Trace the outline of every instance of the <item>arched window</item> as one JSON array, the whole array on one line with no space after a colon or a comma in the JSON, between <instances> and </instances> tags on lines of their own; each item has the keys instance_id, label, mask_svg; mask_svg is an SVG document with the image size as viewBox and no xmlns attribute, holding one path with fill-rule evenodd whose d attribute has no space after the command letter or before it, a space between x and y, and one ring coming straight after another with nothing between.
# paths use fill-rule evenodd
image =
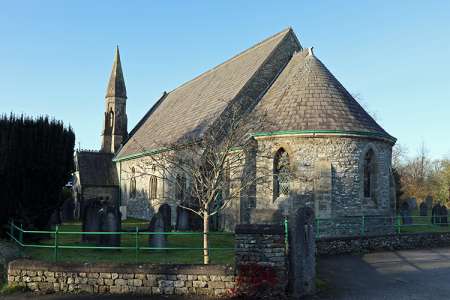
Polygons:
<instances>
[{"instance_id":1,"label":"arched window","mask_svg":"<svg viewBox=\"0 0 450 300\"><path fill-rule=\"evenodd\" d=\"M151 175L149 181L149 198L152 200L157 198L157 177L155 175Z\"/></svg>"},{"instance_id":2,"label":"arched window","mask_svg":"<svg viewBox=\"0 0 450 300\"><path fill-rule=\"evenodd\" d=\"M375 176L375 161L374 152L371 148L365 153L364 157L363 168L363 193L365 198L371 198L374 196Z\"/></svg>"},{"instance_id":3,"label":"arched window","mask_svg":"<svg viewBox=\"0 0 450 300\"><path fill-rule=\"evenodd\" d=\"M135 173L135 169L133 166L131 170L130 188L130 193L129 191L130 198L134 198L136 195L136 184Z\"/></svg>"},{"instance_id":4,"label":"arched window","mask_svg":"<svg viewBox=\"0 0 450 300\"><path fill-rule=\"evenodd\" d=\"M183 175L178 174L176 177L176 199L179 201L184 201L186 185L186 177Z\"/></svg>"},{"instance_id":5,"label":"arched window","mask_svg":"<svg viewBox=\"0 0 450 300\"><path fill-rule=\"evenodd\" d=\"M111 107L109 114L109 126L112 128L114 124L114 113Z\"/></svg>"},{"instance_id":6,"label":"arched window","mask_svg":"<svg viewBox=\"0 0 450 300\"><path fill-rule=\"evenodd\" d=\"M273 170L273 200L275 200L281 196L287 196L289 193L289 188L290 182L289 177L290 170L288 153L282 148L280 148L275 155L274 159Z\"/></svg>"}]
</instances>

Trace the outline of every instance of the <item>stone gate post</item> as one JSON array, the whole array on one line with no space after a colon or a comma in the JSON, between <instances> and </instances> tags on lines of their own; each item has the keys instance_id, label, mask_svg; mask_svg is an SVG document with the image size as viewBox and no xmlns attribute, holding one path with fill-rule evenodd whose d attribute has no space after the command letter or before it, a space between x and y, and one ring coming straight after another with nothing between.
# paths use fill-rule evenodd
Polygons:
<instances>
[{"instance_id":1,"label":"stone gate post","mask_svg":"<svg viewBox=\"0 0 450 300\"><path fill-rule=\"evenodd\" d=\"M289 229L288 233L289 241L289 252L288 291L291 296L296 299L306 295L312 295L315 291L315 278L316 274L315 270L316 264L315 256L316 252L314 225L314 210L308 207L300 208L289 216Z\"/></svg>"}]
</instances>

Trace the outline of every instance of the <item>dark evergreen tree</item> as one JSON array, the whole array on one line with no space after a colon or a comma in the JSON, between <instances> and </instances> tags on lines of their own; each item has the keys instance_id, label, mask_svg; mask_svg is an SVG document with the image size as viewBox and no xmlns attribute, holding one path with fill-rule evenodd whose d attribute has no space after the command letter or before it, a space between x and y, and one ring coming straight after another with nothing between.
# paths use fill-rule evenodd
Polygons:
<instances>
[{"instance_id":1,"label":"dark evergreen tree","mask_svg":"<svg viewBox=\"0 0 450 300\"><path fill-rule=\"evenodd\" d=\"M29 228L36 228L41 229L46 227L53 211L62 204L62 188L69 181L73 167L73 154L75 139L75 135L70 127L64 127L63 123L46 117L31 118L23 116L9 115L0 116L0 225L6 224L11 218Z\"/></svg>"}]
</instances>

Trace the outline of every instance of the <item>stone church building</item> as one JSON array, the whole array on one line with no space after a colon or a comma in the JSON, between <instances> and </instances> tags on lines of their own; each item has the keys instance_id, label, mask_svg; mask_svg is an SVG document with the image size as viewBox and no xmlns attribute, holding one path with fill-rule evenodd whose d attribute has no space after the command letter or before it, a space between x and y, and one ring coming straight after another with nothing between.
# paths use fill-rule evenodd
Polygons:
<instances>
[{"instance_id":1,"label":"stone church building","mask_svg":"<svg viewBox=\"0 0 450 300\"><path fill-rule=\"evenodd\" d=\"M315 55L312 48L303 48L292 29L289 28L268 38L162 96L147 112L131 131L127 134L126 91L119 54L117 49L105 100L104 128L102 134L102 146L100 151L77 151L76 156L76 169L74 190L80 200L101 197L119 205L123 214L129 217L149 219L164 203L170 206L172 226L176 226L178 209L175 199L185 196L163 179L162 171L155 168L143 173L140 168L148 155L156 155L163 145L175 143L187 136L201 136L221 113L235 102L246 103L251 109L246 119L253 120L264 114L268 122L261 124L252 134L256 147L254 162L256 171L261 165L272 171L271 182L258 185L252 190L253 194L236 200L221 216L221 228L231 231L237 223L257 223L277 221L281 215L298 206L307 205L314 207L317 218L337 218L365 216L393 217L395 206L395 188L393 184L391 165L392 148L396 141L370 116Z\"/></svg>"}]
</instances>

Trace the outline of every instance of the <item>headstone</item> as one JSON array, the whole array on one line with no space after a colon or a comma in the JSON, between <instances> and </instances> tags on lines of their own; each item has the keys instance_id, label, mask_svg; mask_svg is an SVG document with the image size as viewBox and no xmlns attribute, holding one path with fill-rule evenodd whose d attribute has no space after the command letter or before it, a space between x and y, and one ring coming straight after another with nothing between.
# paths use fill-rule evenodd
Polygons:
<instances>
[{"instance_id":1,"label":"headstone","mask_svg":"<svg viewBox=\"0 0 450 300\"><path fill-rule=\"evenodd\" d=\"M60 212L62 222L71 221L75 220L74 219L75 213L75 203L74 199L70 198L68 199L66 199L60 209L61 213Z\"/></svg>"},{"instance_id":2,"label":"headstone","mask_svg":"<svg viewBox=\"0 0 450 300\"><path fill-rule=\"evenodd\" d=\"M412 197L408 199L407 202L409 206L410 211L415 210L417 207L417 201L415 197Z\"/></svg>"},{"instance_id":3,"label":"headstone","mask_svg":"<svg viewBox=\"0 0 450 300\"><path fill-rule=\"evenodd\" d=\"M407 201L403 202L400 208L400 213L402 220L402 224L407 225L411 224L413 223L410 210L410 207Z\"/></svg>"},{"instance_id":4,"label":"headstone","mask_svg":"<svg viewBox=\"0 0 450 300\"><path fill-rule=\"evenodd\" d=\"M100 209L99 213L100 223L100 232L121 232L121 215L118 209L112 206L105 206ZM103 246L118 247L120 246L121 236L120 234L108 234L104 235L100 235L99 244Z\"/></svg>"},{"instance_id":5,"label":"headstone","mask_svg":"<svg viewBox=\"0 0 450 300\"><path fill-rule=\"evenodd\" d=\"M167 232L171 231L171 209L170 205L166 204L162 204L164 205L161 205L158 211L158 213L162 215L162 218L164 222L164 229L163 231Z\"/></svg>"},{"instance_id":6,"label":"headstone","mask_svg":"<svg viewBox=\"0 0 450 300\"><path fill-rule=\"evenodd\" d=\"M303 296L313 294L315 290L316 264L315 256L316 252L314 225L314 213L313 208L305 207L299 209L289 217L289 258L289 292L293 299L297 299Z\"/></svg>"},{"instance_id":7,"label":"headstone","mask_svg":"<svg viewBox=\"0 0 450 300\"><path fill-rule=\"evenodd\" d=\"M51 215L49 221L49 227L51 228L55 226L61 224L60 212L59 209L56 209Z\"/></svg>"},{"instance_id":8,"label":"headstone","mask_svg":"<svg viewBox=\"0 0 450 300\"><path fill-rule=\"evenodd\" d=\"M165 222L162 213L158 213L153 216L153 217L150 223L150 227L148 231L157 233L164 232L165 232ZM150 247L155 248L164 248L166 245L166 236L163 234L152 234L150 235L149 236L149 241Z\"/></svg>"},{"instance_id":9,"label":"headstone","mask_svg":"<svg viewBox=\"0 0 450 300\"><path fill-rule=\"evenodd\" d=\"M102 207L101 203L99 199L92 199L88 201L84 206L83 218L82 223L82 228L83 232L100 232L100 223L99 212ZM93 234L82 234L82 242L93 242L97 243L98 239L97 235Z\"/></svg>"},{"instance_id":10,"label":"headstone","mask_svg":"<svg viewBox=\"0 0 450 300\"><path fill-rule=\"evenodd\" d=\"M448 226L448 211L445 205L442 205L440 209L440 225L443 226Z\"/></svg>"},{"instance_id":11,"label":"headstone","mask_svg":"<svg viewBox=\"0 0 450 300\"><path fill-rule=\"evenodd\" d=\"M420 216L427 216L428 212L428 207L426 201L423 201L420 205Z\"/></svg>"},{"instance_id":12,"label":"headstone","mask_svg":"<svg viewBox=\"0 0 450 300\"><path fill-rule=\"evenodd\" d=\"M426 205L427 203L428 208L431 208L433 205L433 197L430 195L428 195L425 199Z\"/></svg>"},{"instance_id":13,"label":"headstone","mask_svg":"<svg viewBox=\"0 0 450 300\"><path fill-rule=\"evenodd\" d=\"M432 224L439 224L441 220L440 219L440 213L441 207L439 203L437 203L433 206L432 211L432 216L431 220Z\"/></svg>"},{"instance_id":14,"label":"headstone","mask_svg":"<svg viewBox=\"0 0 450 300\"><path fill-rule=\"evenodd\" d=\"M176 229L179 231L187 231L190 229L189 226L189 214L187 210L180 207L178 207L177 210L178 211L177 216L177 224Z\"/></svg>"}]
</instances>

